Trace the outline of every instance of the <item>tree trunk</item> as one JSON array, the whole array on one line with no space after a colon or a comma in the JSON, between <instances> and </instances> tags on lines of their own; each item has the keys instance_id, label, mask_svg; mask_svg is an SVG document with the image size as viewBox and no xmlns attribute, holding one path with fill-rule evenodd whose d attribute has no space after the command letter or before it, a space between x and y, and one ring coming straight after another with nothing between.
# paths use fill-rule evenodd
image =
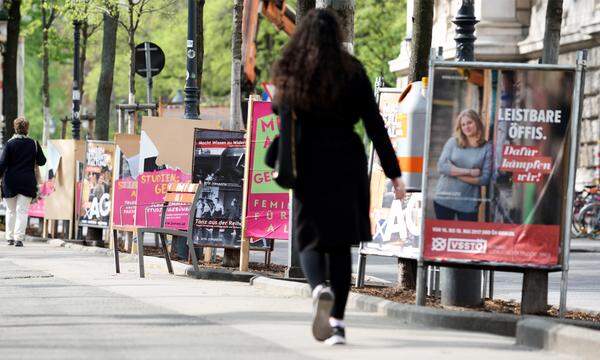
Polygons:
<instances>
[{"instance_id":1,"label":"tree trunk","mask_svg":"<svg viewBox=\"0 0 600 360\"><path fill-rule=\"evenodd\" d=\"M42 106L43 122L42 145L46 147L50 134L49 128L51 119L50 106L49 79L49 62L48 39L48 32L50 27L46 5L48 0L41 0L42 31L42 86Z\"/></svg>"},{"instance_id":2,"label":"tree trunk","mask_svg":"<svg viewBox=\"0 0 600 360\"><path fill-rule=\"evenodd\" d=\"M297 4L296 13L296 24L297 26L300 22L303 16L305 16L310 10L315 8L316 4L316 0L298 0Z\"/></svg>"},{"instance_id":3,"label":"tree trunk","mask_svg":"<svg viewBox=\"0 0 600 360\"><path fill-rule=\"evenodd\" d=\"M431 46L433 19L433 12L434 0L414 0L414 13L413 17L414 21L411 51L409 67L409 82L419 81L428 75L428 64Z\"/></svg>"},{"instance_id":4,"label":"tree trunk","mask_svg":"<svg viewBox=\"0 0 600 360\"><path fill-rule=\"evenodd\" d=\"M243 7L243 0L234 0L233 12L232 35L232 58L231 77L230 100L230 121L224 128L230 130L240 130L242 127L241 92L242 42L242 29ZM239 250L225 248L224 253L223 265L226 266L238 267L240 256Z\"/></svg>"},{"instance_id":5,"label":"tree trunk","mask_svg":"<svg viewBox=\"0 0 600 360\"><path fill-rule=\"evenodd\" d=\"M419 81L424 77L428 75L428 63L431 44L433 20L433 10L434 0L414 0L414 12L413 17L414 21L412 39L412 47L410 56L409 71L409 82ZM416 260L398 258L398 282L403 288L410 289L416 289L416 276L417 264Z\"/></svg>"},{"instance_id":6,"label":"tree trunk","mask_svg":"<svg viewBox=\"0 0 600 360\"><path fill-rule=\"evenodd\" d=\"M8 7L7 38L5 48L3 70L3 112L5 124L3 134L3 141L4 143L10 139L14 133L13 121L18 117L18 101L17 76L17 68L19 40L21 14L20 12L21 0L12 0L10 1L5 1L5 6L9 6Z\"/></svg>"},{"instance_id":7,"label":"tree trunk","mask_svg":"<svg viewBox=\"0 0 600 360\"><path fill-rule=\"evenodd\" d=\"M340 25L342 29L342 41L345 48L351 53L353 53L354 23L354 14L355 0L316 0L316 8L323 8L332 10L337 13L340 19Z\"/></svg>"},{"instance_id":8,"label":"tree trunk","mask_svg":"<svg viewBox=\"0 0 600 360\"><path fill-rule=\"evenodd\" d=\"M110 113L110 108L112 93L116 50L117 30L118 24L117 20L118 16L118 12L111 12L111 14L104 13L103 18L103 32L100 76L98 84L96 99L95 138L99 140L108 140Z\"/></svg>"},{"instance_id":9,"label":"tree trunk","mask_svg":"<svg viewBox=\"0 0 600 360\"><path fill-rule=\"evenodd\" d=\"M563 0L548 0L546 12L546 18L543 48L542 63L547 64L557 64L558 60L560 44L561 31L562 15Z\"/></svg>"},{"instance_id":10,"label":"tree trunk","mask_svg":"<svg viewBox=\"0 0 600 360\"><path fill-rule=\"evenodd\" d=\"M531 270L524 273L523 278L521 309L521 314L543 314L547 311L548 303L548 273L544 271ZM542 63L549 64L557 64L558 60L560 44L563 0L549 0L547 5L545 29L543 45ZM564 184L557 184L557 188L562 188Z\"/></svg>"},{"instance_id":11,"label":"tree trunk","mask_svg":"<svg viewBox=\"0 0 600 360\"><path fill-rule=\"evenodd\" d=\"M205 2L205 0L197 0L197 29L196 33L197 47L196 51L197 57L197 86L198 88L199 106L201 101L202 87L203 64L204 56L204 41L203 18L203 13Z\"/></svg>"},{"instance_id":12,"label":"tree trunk","mask_svg":"<svg viewBox=\"0 0 600 360\"><path fill-rule=\"evenodd\" d=\"M243 0L234 0L233 15L232 38L232 59L230 101L230 123L225 128L231 130L237 130L241 129L242 116L241 111L241 88L242 44L242 29L243 7Z\"/></svg>"}]
</instances>

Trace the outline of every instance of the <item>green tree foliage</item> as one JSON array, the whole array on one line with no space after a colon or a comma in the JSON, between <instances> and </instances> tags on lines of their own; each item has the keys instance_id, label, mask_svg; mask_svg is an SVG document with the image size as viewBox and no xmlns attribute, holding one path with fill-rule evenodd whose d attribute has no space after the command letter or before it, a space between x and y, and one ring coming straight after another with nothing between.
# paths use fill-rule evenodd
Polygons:
<instances>
[{"instance_id":1,"label":"green tree foliage","mask_svg":"<svg viewBox=\"0 0 600 360\"><path fill-rule=\"evenodd\" d=\"M406 20L406 0L391 1L387 0L362 0L356 3L355 16L355 35L354 42L355 55L362 61L366 68L369 76L372 80L379 76L383 76L387 84L395 84L395 77L389 70L388 62L394 59L399 55L400 45L405 36Z\"/></svg>"},{"instance_id":2,"label":"green tree foliage","mask_svg":"<svg viewBox=\"0 0 600 360\"><path fill-rule=\"evenodd\" d=\"M383 75L388 83L394 84L394 76L389 71L388 62L398 56L400 45L405 36L406 0L391 1L381 0L361 0L356 2L355 25L355 55L365 64L370 79ZM160 11L147 14L142 18L136 37L136 42L151 41L160 46L166 54L166 64L162 73L154 79L154 98L172 99L178 89L183 89L185 84L187 17L187 6L185 1L151 0ZM232 0L209 0L205 6L205 55L202 96L202 106L218 103L227 104L230 81ZM72 57L73 32L72 15L85 16L79 12L80 8L70 12L63 7L50 32L50 83L52 115L57 124L56 138L60 132L60 118L70 115L71 107ZM41 135L42 123L40 82L41 78L41 15L36 0L25 0L23 8L23 26L26 45L26 115L32 122L32 136ZM271 64L276 60L289 37L261 16L257 37L257 47L256 64L259 81L269 81ZM102 31L97 31L89 40L86 66L84 70L86 92L81 106L94 113L96 91L100 70ZM113 93L114 102L126 102L128 89L128 53L126 32L119 26ZM104 2L114 0L89 0L88 16L99 20ZM145 99L145 82L139 77L135 87L138 99ZM296 5L296 1L286 1L293 9ZM72 3L67 0L56 0L58 4ZM162 9L161 4L173 4ZM121 7L122 15L126 7Z\"/></svg>"}]
</instances>

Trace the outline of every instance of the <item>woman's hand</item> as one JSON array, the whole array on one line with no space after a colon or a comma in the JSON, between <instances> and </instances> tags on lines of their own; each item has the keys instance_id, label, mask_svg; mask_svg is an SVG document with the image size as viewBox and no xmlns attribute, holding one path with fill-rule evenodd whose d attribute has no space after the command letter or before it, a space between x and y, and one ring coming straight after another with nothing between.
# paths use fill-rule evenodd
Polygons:
<instances>
[{"instance_id":1,"label":"woman's hand","mask_svg":"<svg viewBox=\"0 0 600 360\"><path fill-rule=\"evenodd\" d=\"M401 200L405 197L406 193L405 185L401 177L397 177L393 179L392 178L392 182L394 187L395 198L399 200Z\"/></svg>"},{"instance_id":2,"label":"woman's hand","mask_svg":"<svg viewBox=\"0 0 600 360\"><path fill-rule=\"evenodd\" d=\"M474 168L469 170L469 176L474 177L479 177L481 174L481 170L477 168Z\"/></svg>"}]
</instances>

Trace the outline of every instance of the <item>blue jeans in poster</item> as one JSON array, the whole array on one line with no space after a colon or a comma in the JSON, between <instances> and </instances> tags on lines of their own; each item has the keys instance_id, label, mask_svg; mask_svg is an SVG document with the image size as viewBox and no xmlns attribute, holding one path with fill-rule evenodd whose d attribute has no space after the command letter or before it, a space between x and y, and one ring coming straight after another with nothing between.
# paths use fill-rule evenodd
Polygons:
<instances>
[{"instance_id":1,"label":"blue jeans in poster","mask_svg":"<svg viewBox=\"0 0 600 360\"><path fill-rule=\"evenodd\" d=\"M434 201L434 208L437 220L449 220L470 221L474 222L478 221L478 212L463 212L457 211L439 204Z\"/></svg>"}]
</instances>

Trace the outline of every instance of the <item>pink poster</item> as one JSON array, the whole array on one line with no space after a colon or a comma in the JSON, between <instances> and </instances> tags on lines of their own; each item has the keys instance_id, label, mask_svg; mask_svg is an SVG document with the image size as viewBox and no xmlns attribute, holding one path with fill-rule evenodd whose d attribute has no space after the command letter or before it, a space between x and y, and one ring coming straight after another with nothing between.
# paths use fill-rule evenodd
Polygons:
<instances>
[{"instance_id":1,"label":"pink poster","mask_svg":"<svg viewBox=\"0 0 600 360\"><path fill-rule=\"evenodd\" d=\"M116 180L114 189L113 210L113 224L117 226L135 226L135 215L137 192L137 183L135 179L129 177L122 179Z\"/></svg>"},{"instance_id":2,"label":"pink poster","mask_svg":"<svg viewBox=\"0 0 600 360\"><path fill-rule=\"evenodd\" d=\"M249 167L248 172L248 194L245 224L245 236L252 239L258 239L262 238L287 240L289 236L288 232L289 194L287 190L282 188L275 183L272 177L273 170L266 165L264 160L266 151L273 138L279 134L279 118L272 111L270 102L254 101L252 105L251 123L249 127L250 131Z\"/></svg>"},{"instance_id":3,"label":"pink poster","mask_svg":"<svg viewBox=\"0 0 600 360\"><path fill-rule=\"evenodd\" d=\"M28 212L28 216L30 217L37 218L43 218L44 216L44 200L42 199L38 199L38 200L30 204Z\"/></svg>"},{"instance_id":4,"label":"pink poster","mask_svg":"<svg viewBox=\"0 0 600 360\"><path fill-rule=\"evenodd\" d=\"M140 174L137 179L137 190L138 192L135 215L136 219L136 226L151 227L159 227L164 197L169 183L188 183L191 179L191 175L185 173L180 170L164 169ZM179 229L187 229L189 211L189 207L185 205L172 204L167 210L165 227Z\"/></svg>"},{"instance_id":5,"label":"pink poster","mask_svg":"<svg viewBox=\"0 0 600 360\"><path fill-rule=\"evenodd\" d=\"M36 201L31 203L29 207L28 214L29 217L40 218L45 218L45 212L44 199L51 194L54 190L54 185L52 180L50 181L45 181L39 189L40 193L40 198Z\"/></svg>"}]
</instances>

